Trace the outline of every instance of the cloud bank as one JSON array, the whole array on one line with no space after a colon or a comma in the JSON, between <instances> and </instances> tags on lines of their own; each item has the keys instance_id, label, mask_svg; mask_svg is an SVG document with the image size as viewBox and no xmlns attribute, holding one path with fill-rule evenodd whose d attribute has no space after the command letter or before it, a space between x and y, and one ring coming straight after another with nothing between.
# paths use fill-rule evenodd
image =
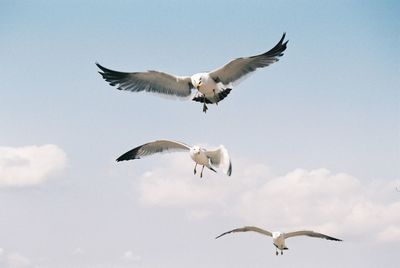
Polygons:
<instances>
[{"instance_id":1,"label":"cloud bank","mask_svg":"<svg viewBox=\"0 0 400 268\"><path fill-rule=\"evenodd\" d=\"M400 181L372 181L366 182L349 174L341 173L335 173L323 168L313 170L295 169L281 176L271 176L268 166L261 164L249 164L239 167L234 167L233 176L229 178L222 175L215 175L207 172L202 179L191 175L190 162L181 157L171 158L167 160L169 165L162 165L149 172L144 173L136 186L139 192L139 200L144 206L179 207L185 209L188 215L195 218L204 218L217 215L234 219L231 227L238 227L245 224L256 225L275 230L287 231L300 228L314 229L319 231L341 236L347 239L371 239L375 241L400 241L400 197L395 187ZM181 165L187 161L189 165Z\"/></svg>"},{"instance_id":2,"label":"cloud bank","mask_svg":"<svg viewBox=\"0 0 400 268\"><path fill-rule=\"evenodd\" d=\"M15 147L0 147L0 187L9 186L14 186L18 187L36 185L45 182L53 174L65 168L67 160L65 152L56 145L48 144L49 145L37 146Z\"/></svg>"},{"instance_id":3,"label":"cloud bank","mask_svg":"<svg viewBox=\"0 0 400 268\"><path fill-rule=\"evenodd\" d=\"M31 267L31 260L26 257L16 252L6 252L4 249L0 248L0 267L11 268L24 268Z\"/></svg>"}]
</instances>

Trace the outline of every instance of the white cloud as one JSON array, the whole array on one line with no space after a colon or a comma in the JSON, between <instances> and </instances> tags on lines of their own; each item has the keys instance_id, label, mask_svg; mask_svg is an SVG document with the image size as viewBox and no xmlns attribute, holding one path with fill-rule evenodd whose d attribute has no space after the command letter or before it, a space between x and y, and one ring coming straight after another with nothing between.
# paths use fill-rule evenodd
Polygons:
<instances>
[{"instance_id":1,"label":"white cloud","mask_svg":"<svg viewBox=\"0 0 400 268\"><path fill-rule=\"evenodd\" d=\"M52 174L65 168L67 159L64 151L55 145L49 144L50 145L37 146L15 147L0 147L0 186L26 186L39 184L47 180Z\"/></svg>"},{"instance_id":2,"label":"white cloud","mask_svg":"<svg viewBox=\"0 0 400 268\"><path fill-rule=\"evenodd\" d=\"M7 267L10 268L21 268L30 267L31 265L31 261L26 257L18 253L9 253L7 256L7 261L6 259Z\"/></svg>"},{"instance_id":3,"label":"white cloud","mask_svg":"<svg viewBox=\"0 0 400 268\"><path fill-rule=\"evenodd\" d=\"M310 171L298 169L283 176L269 180L256 189L250 189L242 193L235 212L248 222L256 222L268 226L272 226L285 229L302 228L314 228L324 232L346 235L350 238L359 237L366 235L378 239L378 233L384 232L393 224L400 225L400 201L387 199L371 194L376 185L372 183L362 184L360 180L350 175L341 173L333 174L325 169L312 170Z\"/></svg>"},{"instance_id":4,"label":"white cloud","mask_svg":"<svg viewBox=\"0 0 400 268\"><path fill-rule=\"evenodd\" d=\"M158 166L151 171L147 171L141 176L139 186L140 196L140 200L143 204L163 206L189 206L204 205L205 203L214 204L217 202L222 202L226 200L232 192L239 191L246 186L253 186L259 180L271 176L269 168L264 165L258 164L252 164L246 161L241 161L243 166L234 165L233 170L235 175L232 177L225 176L222 172L216 173L205 168L202 178L193 175L193 170L194 164L187 156L178 154L165 161L160 161ZM241 178L239 181L237 177Z\"/></svg>"},{"instance_id":5,"label":"white cloud","mask_svg":"<svg viewBox=\"0 0 400 268\"><path fill-rule=\"evenodd\" d=\"M25 256L22 255L16 252L11 252L7 251L2 248L0 248L0 267L11 268L21 268L32 267L33 265L31 260ZM38 266L33 266L36 267Z\"/></svg>"},{"instance_id":6,"label":"white cloud","mask_svg":"<svg viewBox=\"0 0 400 268\"><path fill-rule=\"evenodd\" d=\"M267 166L260 164L248 164L238 167L234 166L233 176L230 178L213 174L206 172L202 179L192 175L190 166L182 165L183 158L173 157L168 160L168 166L162 165L142 175L139 181L139 197L142 204L147 206L178 207L184 208L190 217L196 219L202 219L214 214L236 218L239 226L243 224L251 224L284 231L300 228L311 228L347 239L357 239L364 237L377 241L400 241L400 201L395 186L399 181L383 181L365 182L353 176L343 173L335 174L326 169L318 169L312 170L296 169L282 176L272 176Z\"/></svg>"},{"instance_id":7,"label":"white cloud","mask_svg":"<svg viewBox=\"0 0 400 268\"><path fill-rule=\"evenodd\" d=\"M130 250L129 250L125 252L124 253L122 257L124 259L122 260L134 262L139 262L141 261L141 257L139 255L135 254Z\"/></svg>"},{"instance_id":8,"label":"white cloud","mask_svg":"<svg viewBox=\"0 0 400 268\"><path fill-rule=\"evenodd\" d=\"M73 255L80 255L78 256L83 255L85 254L85 250L79 247L77 248L75 248L72 252Z\"/></svg>"},{"instance_id":9,"label":"white cloud","mask_svg":"<svg viewBox=\"0 0 400 268\"><path fill-rule=\"evenodd\" d=\"M385 242L393 242L400 241L400 227L397 223L396 227L395 225L391 225L389 226L379 233L378 234L378 239ZM396 212L399 213L399 211Z\"/></svg>"},{"instance_id":10,"label":"white cloud","mask_svg":"<svg viewBox=\"0 0 400 268\"><path fill-rule=\"evenodd\" d=\"M208 187L210 181L206 178L212 174L205 170L203 178L201 180L198 176L194 177L192 169L191 161L180 155L168 160L172 160L168 167L162 166L156 167L153 171L144 173L141 177L139 186L140 196L140 200L142 204L164 206L194 206L198 204L203 204L208 201L214 200L216 194L214 189Z\"/></svg>"}]
</instances>

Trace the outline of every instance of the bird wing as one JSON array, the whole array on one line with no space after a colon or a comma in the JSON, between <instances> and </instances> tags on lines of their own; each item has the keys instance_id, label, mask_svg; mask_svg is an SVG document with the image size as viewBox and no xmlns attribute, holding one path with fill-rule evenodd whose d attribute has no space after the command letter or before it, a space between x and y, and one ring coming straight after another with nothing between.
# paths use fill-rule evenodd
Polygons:
<instances>
[{"instance_id":1,"label":"bird wing","mask_svg":"<svg viewBox=\"0 0 400 268\"><path fill-rule=\"evenodd\" d=\"M101 71L98 71L106 81L112 86L117 86L117 89L122 90L126 90L136 92L144 91L181 97L187 97L191 95L191 89L194 88L191 82L191 77L180 77L157 71L137 72L128 73L126 72L120 72L108 69L97 63L96 64Z\"/></svg>"},{"instance_id":2,"label":"bird wing","mask_svg":"<svg viewBox=\"0 0 400 268\"><path fill-rule=\"evenodd\" d=\"M222 67L211 72L208 74L217 82L222 82L225 86L236 81L259 68L265 67L279 60L279 57L283 56L283 53L286 49L287 41L283 43L286 33L284 33L282 37L278 43L270 50L262 54L254 56L238 58L231 61Z\"/></svg>"},{"instance_id":3,"label":"bird wing","mask_svg":"<svg viewBox=\"0 0 400 268\"><path fill-rule=\"evenodd\" d=\"M120 161L136 159L140 159L140 157L142 157L150 155L157 153L167 152L180 151L189 151L191 147L183 143L179 142L164 140L158 140L156 141L147 143L137 147L125 153L119 157L117 159L118 163Z\"/></svg>"},{"instance_id":4,"label":"bird wing","mask_svg":"<svg viewBox=\"0 0 400 268\"><path fill-rule=\"evenodd\" d=\"M236 232L242 232L253 231L264 235L271 236L272 238L272 233L266 230L264 230L260 228L253 226L245 226L245 227L234 229L230 231L224 233L216 237L216 239L227 234L233 233Z\"/></svg>"},{"instance_id":5,"label":"bird wing","mask_svg":"<svg viewBox=\"0 0 400 268\"><path fill-rule=\"evenodd\" d=\"M286 233L284 234L285 238L293 237L298 236L307 236L312 237L321 238L329 240L338 241L343 241L340 239L336 238L320 233L312 231L306 230L301 230L303 231L298 231Z\"/></svg>"},{"instance_id":6,"label":"bird wing","mask_svg":"<svg viewBox=\"0 0 400 268\"><path fill-rule=\"evenodd\" d=\"M232 172L232 164L227 149L222 145L220 145L217 149L213 150L206 150L205 153L210 160L210 163L214 166L222 169L224 173L230 176Z\"/></svg>"}]
</instances>

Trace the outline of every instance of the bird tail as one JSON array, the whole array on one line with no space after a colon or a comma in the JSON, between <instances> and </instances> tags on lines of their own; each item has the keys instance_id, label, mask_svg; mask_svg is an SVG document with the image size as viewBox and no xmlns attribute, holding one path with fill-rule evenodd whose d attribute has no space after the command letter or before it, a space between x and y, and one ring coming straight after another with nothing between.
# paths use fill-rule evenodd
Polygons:
<instances>
[{"instance_id":1,"label":"bird tail","mask_svg":"<svg viewBox=\"0 0 400 268\"><path fill-rule=\"evenodd\" d=\"M207 104L212 104L213 102L213 101L207 98L204 98L203 96L197 95L199 96L195 96L192 100L196 102L201 102L201 103L205 102Z\"/></svg>"}]
</instances>

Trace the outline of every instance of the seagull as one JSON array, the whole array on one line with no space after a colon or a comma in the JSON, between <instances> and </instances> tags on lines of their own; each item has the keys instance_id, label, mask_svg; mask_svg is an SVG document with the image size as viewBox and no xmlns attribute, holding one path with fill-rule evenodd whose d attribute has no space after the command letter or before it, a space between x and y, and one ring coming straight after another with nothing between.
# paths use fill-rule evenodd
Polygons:
<instances>
[{"instance_id":1,"label":"seagull","mask_svg":"<svg viewBox=\"0 0 400 268\"><path fill-rule=\"evenodd\" d=\"M97 67L102 71L98 71L106 81L112 86L116 86L118 90L126 90L134 92L138 92L143 91L167 95L171 95L180 98L188 98L192 97L193 101L203 103L203 111L205 114L208 109L206 104L216 104L226 98L231 91L234 85L241 81L245 76L259 68L262 68L278 61L286 49L288 41L284 41L286 33L284 33L281 39L273 48L266 52L255 56L238 58L233 60L221 67L210 72L197 73L191 76L177 76L158 71L151 70L146 72L121 72L108 69L96 63ZM196 94L192 94L192 89L197 89Z\"/></svg>"},{"instance_id":2,"label":"seagull","mask_svg":"<svg viewBox=\"0 0 400 268\"><path fill-rule=\"evenodd\" d=\"M204 149L197 145L193 146L192 147L188 145L181 142L172 141L166 140L158 140L156 141L150 142L139 146L129 151L118 157L116 161L120 161L136 159L157 153L178 151L182 151L189 152L191 159L196 163L194 169L194 174L198 173L197 172L197 165L201 165L202 167L200 174L201 179L203 175L204 166L215 172L218 172L213 168L221 168L226 175L231 176L232 170L232 164L228 152L224 146L220 145L217 149L211 150Z\"/></svg>"},{"instance_id":3,"label":"seagull","mask_svg":"<svg viewBox=\"0 0 400 268\"><path fill-rule=\"evenodd\" d=\"M341 241L343 240L339 239L320 233L308 230L296 231L287 233L277 232L272 232L253 226L244 226L246 227L234 229L230 231L224 233L216 237L216 239L227 234L237 232L243 232L252 231L265 235L272 237L274 246L276 247L276 255L278 255L278 248L280 251L281 255L283 255L283 250L288 250L288 249L285 244L285 239L292 237L299 236L307 236L326 239L329 240L337 241Z\"/></svg>"}]
</instances>

